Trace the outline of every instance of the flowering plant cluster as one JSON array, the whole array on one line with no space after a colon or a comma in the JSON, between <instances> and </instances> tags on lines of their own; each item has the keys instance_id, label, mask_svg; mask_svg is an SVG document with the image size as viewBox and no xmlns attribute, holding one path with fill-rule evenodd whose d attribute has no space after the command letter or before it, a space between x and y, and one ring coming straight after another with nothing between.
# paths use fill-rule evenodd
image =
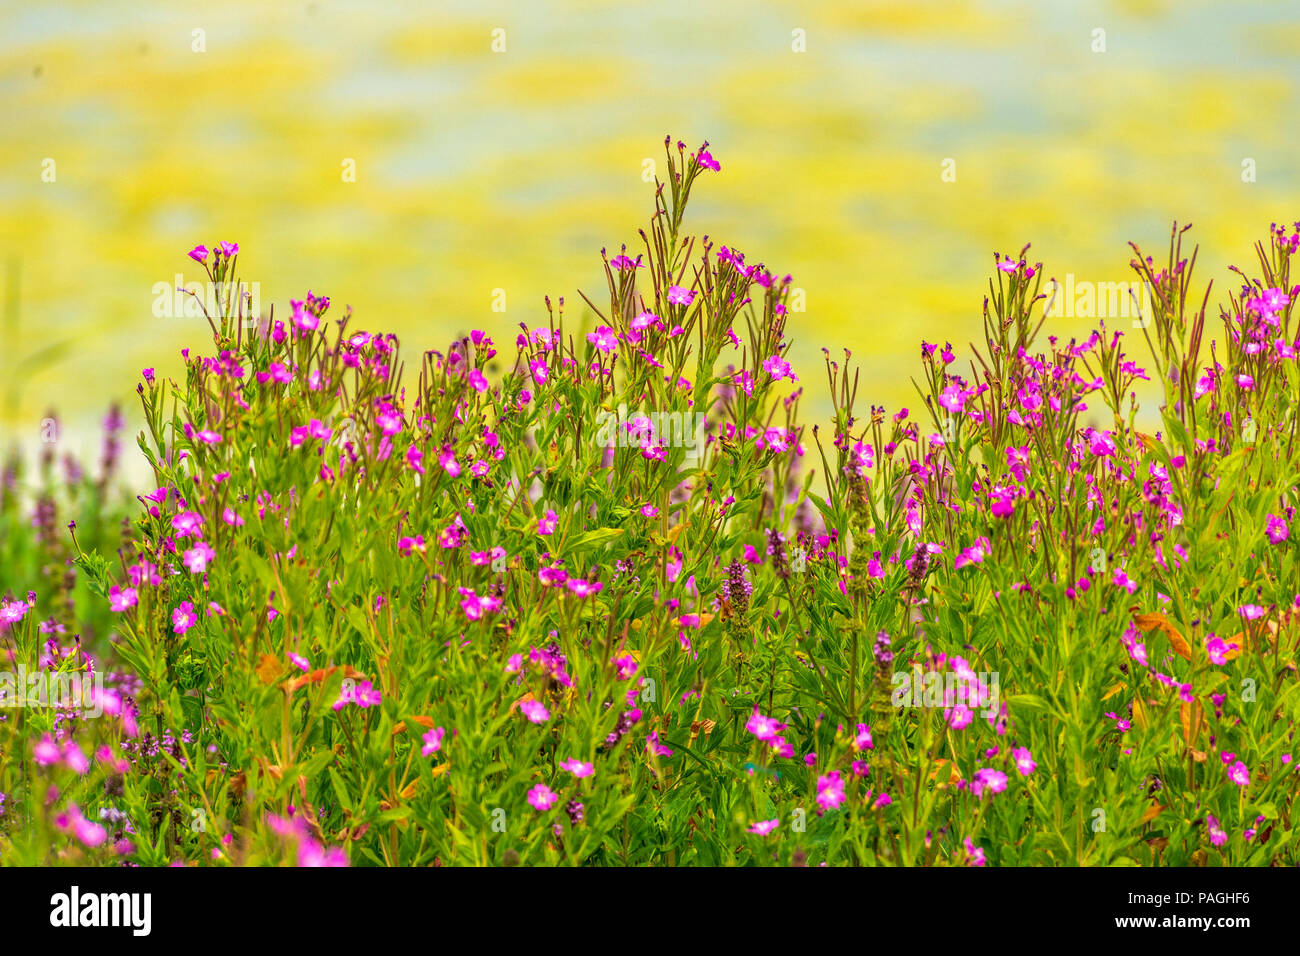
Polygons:
<instances>
[{"instance_id":1,"label":"flowering plant cluster","mask_svg":"<svg viewBox=\"0 0 1300 956\"><path fill-rule=\"evenodd\" d=\"M14 680L0 695L0 862L162 865L1293 865L1299 588L1295 565L1297 334L1291 268L1300 233L1278 228L1257 248L1260 268L1221 309L1213 342L1177 228L1162 263L1135 250L1132 266L1153 294L1139 327L1064 341L1044 327L1043 268L1020 255L995 258L980 349L923 343L915 408L861 412L852 356L825 360L834 416L829 428L805 427L785 327L793 281L733 248L681 232L691 191L723 167L707 150L666 142L668 171L638 245L602 256L604 286L575 318L561 298L501 348L480 330L404 361L395 335L366 330L311 291L281 319L246 315L233 242L190 251L219 291L211 355L186 353L181 381L143 372L139 445L154 480L126 505L108 481L121 420L113 415L103 480L70 473L59 504L49 461L32 522L16 476L7 477L0 512L10 590L0 606L0 662L35 675L89 677L84 699L33 702ZM611 441L598 425L623 407L635 439ZM1159 394L1157 411L1139 417L1138 388ZM701 417L697 436L664 424ZM63 534L58 508L78 519Z\"/></svg>"}]
</instances>

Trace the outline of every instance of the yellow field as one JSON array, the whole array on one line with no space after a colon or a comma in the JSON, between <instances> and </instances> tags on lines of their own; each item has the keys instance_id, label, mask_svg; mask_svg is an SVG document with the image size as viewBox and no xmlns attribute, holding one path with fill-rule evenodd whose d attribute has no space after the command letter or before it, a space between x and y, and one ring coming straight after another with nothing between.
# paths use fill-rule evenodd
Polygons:
<instances>
[{"instance_id":1,"label":"yellow field","mask_svg":"<svg viewBox=\"0 0 1300 956\"><path fill-rule=\"evenodd\" d=\"M1228 292L1228 262L1246 263L1269 221L1300 218L1300 145L1295 134L1300 38L1294 5L1279 3L780 3L281 3L69 3L59 9L9 0L0 14L0 82L5 132L0 142L0 260L6 269L8 322L1 366L5 439L34 440L46 406L58 406L83 433L115 396L129 404L140 366L174 369L181 346L202 344L203 320L154 315L155 284L197 279L184 252L197 242L239 241L243 274L280 308L309 288L355 308L360 327L396 329L412 353L479 326L508 346L519 323L539 320L542 295L597 288L599 248L633 241L651 205L642 159L662 157L662 136L710 140L723 172L700 187L692 227L794 276L808 307L791 319L795 364L815 401L823 399L820 347L850 346L867 367L867 395L892 406L915 399L908 381L922 336L961 345L978 336L980 302L994 251L1015 252L1028 240L1050 275L1100 282L1128 280L1126 239L1160 253L1173 218L1193 222L1204 252L1198 270ZM1058 335L1076 334L1092 322L1059 319ZM505 289L507 312L492 312L493 289ZM955 181L943 181L944 160L955 160ZM1243 161L1254 160L1254 182L1243 182Z\"/></svg>"}]
</instances>

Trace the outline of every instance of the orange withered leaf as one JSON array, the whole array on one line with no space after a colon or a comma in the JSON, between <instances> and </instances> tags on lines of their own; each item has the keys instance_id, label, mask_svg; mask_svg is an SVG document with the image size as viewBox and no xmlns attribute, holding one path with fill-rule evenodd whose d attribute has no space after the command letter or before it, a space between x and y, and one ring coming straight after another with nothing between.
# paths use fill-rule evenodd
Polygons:
<instances>
[{"instance_id":1,"label":"orange withered leaf","mask_svg":"<svg viewBox=\"0 0 1300 956\"><path fill-rule=\"evenodd\" d=\"M1139 629L1145 633L1158 629L1166 635L1174 652L1188 661L1192 661L1191 647L1185 638L1171 622L1161 612L1145 614L1136 614L1133 621Z\"/></svg>"},{"instance_id":2,"label":"orange withered leaf","mask_svg":"<svg viewBox=\"0 0 1300 956\"><path fill-rule=\"evenodd\" d=\"M256 671L261 682L268 685L275 683L286 668L279 658L269 653L263 653Z\"/></svg>"}]
</instances>

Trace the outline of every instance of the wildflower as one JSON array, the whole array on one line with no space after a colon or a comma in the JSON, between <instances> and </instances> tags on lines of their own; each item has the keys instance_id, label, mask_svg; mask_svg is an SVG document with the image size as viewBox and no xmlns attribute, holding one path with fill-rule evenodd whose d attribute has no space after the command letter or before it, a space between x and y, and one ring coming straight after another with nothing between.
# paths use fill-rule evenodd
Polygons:
<instances>
[{"instance_id":1,"label":"wildflower","mask_svg":"<svg viewBox=\"0 0 1300 956\"><path fill-rule=\"evenodd\" d=\"M672 756L673 750L659 742L659 737L657 732L651 732L646 738L647 748L654 756Z\"/></svg>"},{"instance_id":2,"label":"wildflower","mask_svg":"<svg viewBox=\"0 0 1300 956\"><path fill-rule=\"evenodd\" d=\"M838 808L843 802L845 798L844 784L839 771L833 771L818 778L816 799L819 809L819 813Z\"/></svg>"},{"instance_id":3,"label":"wildflower","mask_svg":"<svg viewBox=\"0 0 1300 956\"><path fill-rule=\"evenodd\" d=\"M440 750L445 734L445 729L441 727L429 729L422 737L423 743L421 751L422 756L428 757Z\"/></svg>"},{"instance_id":4,"label":"wildflower","mask_svg":"<svg viewBox=\"0 0 1300 956\"><path fill-rule=\"evenodd\" d=\"M33 752L33 759L42 766L51 766L61 761L62 755L52 736L47 732L35 746Z\"/></svg>"},{"instance_id":5,"label":"wildflower","mask_svg":"<svg viewBox=\"0 0 1300 956\"><path fill-rule=\"evenodd\" d=\"M1250 782L1250 774L1248 769L1244 762L1238 760L1228 768L1228 777L1233 783L1243 787L1247 786Z\"/></svg>"},{"instance_id":6,"label":"wildflower","mask_svg":"<svg viewBox=\"0 0 1300 956\"><path fill-rule=\"evenodd\" d=\"M778 722L773 718L761 715L756 706L746 725L746 730L751 733L759 740L765 742L771 742L787 725Z\"/></svg>"},{"instance_id":7,"label":"wildflower","mask_svg":"<svg viewBox=\"0 0 1300 956\"><path fill-rule=\"evenodd\" d=\"M547 722L550 717L550 712L543 704L535 700L524 700L520 705L520 710L528 720L536 724L542 724Z\"/></svg>"},{"instance_id":8,"label":"wildflower","mask_svg":"<svg viewBox=\"0 0 1300 956\"><path fill-rule=\"evenodd\" d=\"M426 471L423 465L423 452L413 443L408 449L406 456L406 460L408 468L422 476L426 475Z\"/></svg>"},{"instance_id":9,"label":"wildflower","mask_svg":"<svg viewBox=\"0 0 1300 956\"><path fill-rule=\"evenodd\" d=\"M1206 635L1205 644L1207 655L1212 663L1221 666L1229 662L1228 654L1233 650L1239 650L1239 646L1235 644L1229 644L1222 639L1211 633Z\"/></svg>"},{"instance_id":10,"label":"wildflower","mask_svg":"<svg viewBox=\"0 0 1300 956\"><path fill-rule=\"evenodd\" d=\"M452 479L460 476L461 468L455 457L454 450L449 447L445 447L439 454L438 458L439 464Z\"/></svg>"},{"instance_id":11,"label":"wildflower","mask_svg":"<svg viewBox=\"0 0 1300 956\"><path fill-rule=\"evenodd\" d=\"M1266 535L1272 544L1279 544L1283 541L1287 540L1289 533L1289 529L1285 520L1270 513L1267 517Z\"/></svg>"},{"instance_id":12,"label":"wildflower","mask_svg":"<svg viewBox=\"0 0 1300 956\"><path fill-rule=\"evenodd\" d=\"M778 817L774 819L756 822L748 828L748 832L761 836L765 836L771 833L778 828L780 821Z\"/></svg>"},{"instance_id":13,"label":"wildflower","mask_svg":"<svg viewBox=\"0 0 1300 956\"><path fill-rule=\"evenodd\" d=\"M111 610L115 612L123 612L137 605L138 598L137 589L130 587L123 589L114 584L110 589L109 594Z\"/></svg>"},{"instance_id":14,"label":"wildflower","mask_svg":"<svg viewBox=\"0 0 1300 956\"><path fill-rule=\"evenodd\" d=\"M560 767L570 772L575 778L586 778L594 775L594 764L580 761L575 758L571 758L559 764Z\"/></svg>"},{"instance_id":15,"label":"wildflower","mask_svg":"<svg viewBox=\"0 0 1300 956\"><path fill-rule=\"evenodd\" d=\"M182 601L172 612L173 631L177 634L183 634L197 623L197 618L191 601Z\"/></svg>"},{"instance_id":16,"label":"wildflower","mask_svg":"<svg viewBox=\"0 0 1300 956\"><path fill-rule=\"evenodd\" d=\"M1019 747L1012 750L1012 756L1017 769L1022 776L1028 776L1033 773L1037 766L1029 750L1023 747Z\"/></svg>"},{"instance_id":17,"label":"wildflower","mask_svg":"<svg viewBox=\"0 0 1300 956\"><path fill-rule=\"evenodd\" d=\"M714 171L720 171L720 164L711 154L708 150L701 149L697 157L697 162L702 167Z\"/></svg>"},{"instance_id":18,"label":"wildflower","mask_svg":"<svg viewBox=\"0 0 1300 956\"><path fill-rule=\"evenodd\" d=\"M462 595L461 608L467 619L473 621L480 620L486 612L494 612L500 607L501 599L490 595L479 596L471 589L462 587L457 590Z\"/></svg>"},{"instance_id":19,"label":"wildflower","mask_svg":"<svg viewBox=\"0 0 1300 956\"><path fill-rule=\"evenodd\" d=\"M859 753L868 749L874 749L874 744L869 727L866 724L860 723L857 726L857 732L853 744L854 747Z\"/></svg>"},{"instance_id":20,"label":"wildflower","mask_svg":"<svg viewBox=\"0 0 1300 956\"><path fill-rule=\"evenodd\" d=\"M970 838L966 838L962 841L967 854L969 866L985 866L987 862L985 853L982 847L977 847Z\"/></svg>"},{"instance_id":21,"label":"wildflower","mask_svg":"<svg viewBox=\"0 0 1300 956\"><path fill-rule=\"evenodd\" d=\"M332 710L339 711L348 704L353 704L364 709L373 706L377 706L382 703L382 696L379 690L373 686L369 680L363 680L358 684L350 679L344 681L340 691L340 696L332 706Z\"/></svg>"},{"instance_id":22,"label":"wildflower","mask_svg":"<svg viewBox=\"0 0 1300 956\"><path fill-rule=\"evenodd\" d=\"M409 556L413 551L417 551L421 553L426 553L426 545L422 535L404 536L399 539L398 543L399 551L402 556Z\"/></svg>"},{"instance_id":23,"label":"wildflower","mask_svg":"<svg viewBox=\"0 0 1300 956\"><path fill-rule=\"evenodd\" d=\"M1247 620L1256 620L1263 617L1267 613L1265 608L1258 605L1248 604L1237 608L1240 615Z\"/></svg>"},{"instance_id":24,"label":"wildflower","mask_svg":"<svg viewBox=\"0 0 1300 956\"><path fill-rule=\"evenodd\" d=\"M528 803L540 812L549 810L558 799L558 795L544 784L538 784L529 791L527 797Z\"/></svg>"},{"instance_id":25,"label":"wildflower","mask_svg":"<svg viewBox=\"0 0 1300 956\"><path fill-rule=\"evenodd\" d=\"M688 306L692 304L696 294L694 291L675 285L670 285L667 296L668 302L672 304Z\"/></svg>"},{"instance_id":26,"label":"wildflower","mask_svg":"<svg viewBox=\"0 0 1300 956\"><path fill-rule=\"evenodd\" d=\"M89 761L80 747L76 742L69 740L63 745L62 756L67 767L79 775L87 773L90 767Z\"/></svg>"},{"instance_id":27,"label":"wildflower","mask_svg":"<svg viewBox=\"0 0 1300 956\"><path fill-rule=\"evenodd\" d=\"M1006 774L991 768L983 768L976 771L972 783L972 791L976 797L980 797L986 789L992 793L999 793L1005 791L1007 784Z\"/></svg>"},{"instance_id":28,"label":"wildflower","mask_svg":"<svg viewBox=\"0 0 1300 956\"><path fill-rule=\"evenodd\" d=\"M964 704L958 703L945 711L945 717L950 727L955 730L960 730L965 728L973 722L974 712Z\"/></svg>"},{"instance_id":29,"label":"wildflower","mask_svg":"<svg viewBox=\"0 0 1300 956\"><path fill-rule=\"evenodd\" d=\"M201 264L205 262L210 252L205 245L200 244L195 246L187 255L192 259Z\"/></svg>"},{"instance_id":30,"label":"wildflower","mask_svg":"<svg viewBox=\"0 0 1300 956\"><path fill-rule=\"evenodd\" d=\"M193 547L185 551L183 557L183 562L191 573L203 573L215 557L215 551L203 541L198 541Z\"/></svg>"},{"instance_id":31,"label":"wildflower","mask_svg":"<svg viewBox=\"0 0 1300 956\"><path fill-rule=\"evenodd\" d=\"M192 537L198 533L204 521L201 515L191 511L182 511L172 517L171 522L173 533L178 537Z\"/></svg>"},{"instance_id":32,"label":"wildflower","mask_svg":"<svg viewBox=\"0 0 1300 956\"><path fill-rule=\"evenodd\" d=\"M611 663L615 666L617 676L619 680L628 680L633 676L638 668L638 662L629 654L622 654L612 659Z\"/></svg>"},{"instance_id":33,"label":"wildflower","mask_svg":"<svg viewBox=\"0 0 1300 956\"><path fill-rule=\"evenodd\" d=\"M599 326L594 333L588 333L587 338L595 347L599 351L613 354L617 352L618 344L617 332L606 326Z\"/></svg>"},{"instance_id":34,"label":"wildflower","mask_svg":"<svg viewBox=\"0 0 1300 956\"><path fill-rule=\"evenodd\" d=\"M310 663L308 659L296 653L289 653L288 658L293 665L307 673L310 669Z\"/></svg>"},{"instance_id":35,"label":"wildflower","mask_svg":"<svg viewBox=\"0 0 1300 956\"><path fill-rule=\"evenodd\" d=\"M1207 830L1211 844L1216 847L1222 846L1227 841L1227 834L1219 824L1219 821L1212 815L1207 814Z\"/></svg>"},{"instance_id":36,"label":"wildflower","mask_svg":"<svg viewBox=\"0 0 1300 956\"><path fill-rule=\"evenodd\" d=\"M962 389L960 385L953 384L944 388L938 399L940 405L951 412L956 413L960 412L964 404L969 397L969 393Z\"/></svg>"},{"instance_id":37,"label":"wildflower","mask_svg":"<svg viewBox=\"0 0 1300 956\"><path fill-rule=\"evenodd\" d=\"M538 528L537 530L539 535L550 535L555 531L557 524L558 516L553 510L548 509L543 518L539 519Z\"/></svg>"},{"instance_id":38,"label":"wildflower","mask_svg":"<svg viewBox=\"0 0 1300 956\"><path fill-rule=\"evenodd\" d=\"M798 380L791 367L785 359L778 355L772 355L763 361L763 368L775 382L787 377L792 381Z\"/></svg>"},{"instance_id":39,"label":"wildflower","mask_svg":"<svg viewBox=\"0 0 1300 956\"><path fill-rule=\"evenodd\" d=\"M1123 568L1115 568L1112 574L1112 582L1115 586L1126 589L1131 594L1135 593L1138 588L1138 583L1128 577Z\"/></svg>"}]
</instances>

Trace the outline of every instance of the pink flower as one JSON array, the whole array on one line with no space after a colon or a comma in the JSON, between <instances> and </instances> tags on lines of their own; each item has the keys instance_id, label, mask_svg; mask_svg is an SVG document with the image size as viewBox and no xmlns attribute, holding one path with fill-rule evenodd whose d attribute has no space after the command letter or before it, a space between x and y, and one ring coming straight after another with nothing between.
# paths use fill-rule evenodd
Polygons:
<instances>
[{"instance_id":1,"label":"pink flower","mask_svg":"<svg viewBox=\"0 0 1300 956\"><path fill-rule=\"evenodd\" d=\"M1227 655L1231 650L1238 649L1238 644L1229 644L1222 639L1211 633L1205 637L1205 647L1210 661L1216 665L1223 665L1228 663Z\"/></svg>"},{"instance_id":2,"label":"pink flower","mask_svg":"<svg viewBox=\"0 0 1300 956\"><path fill-rule=\"evenodd\" d=\"M862 752L868 749L874 749L874 745L871 733L869 728L866 724L860 723L857 726L857 733L854 740L854 747L858 752Z\"/></svg>"},{"instance_id":3,"label":"pink flower","mask_svg":"<svg viewBox=\"0 0 1300 956\"><path fill-rule=\"evenodd\" d=\"M548 509L543 517L539 521L537 530L539 535L550 535L555 531L557 524L558 517L553 510Z\"/></svg>"},{"instance_id":4,"label":"pink flower","mask_svg":"<svg viewBox=\"0 0 1300 956\"><path fill-rule=\"evenodd\" d=\"M454 450L450 447L446 447L439 453L438 460L440 465L446 472L452 478L458 477L461 472L461 468L455 457Z\"/></svg>"},{"instance_id":5,"label":"pink flower","mask_svg":"<svg viewBox=\"0 0 1300 956\"><path fill-rule=\"evenodd\" d=\"M173 611L172 615L173 629L174 633L183 634L197 623L197 618L191 601L183 601Z\"/></svg>"},{"instance_id":6,"label":"pink flower","mask_svg":"<svg viewBox=\"0 0 1300 956\"><path fill-rule=\"evenodd\" d=\"M204 263L209 255L209 251L204 245L200 244L195 246L188 254L190 258L199 263Z\"/></svg>"},{"instance_id":7,"label":"pink flower","mask_svg":"<svg viewBox=\"0 0 1300 956\"><path fill-rule=\"evenodd\" d=\"M62 756L66 765L75 772L80 775L87 773L90 767L89 760L78 744L70 740L63 745Z\"/></svg>"},{"instance_id":8,"label":"pink flower","mask_svg":"<svg viewBox=\"0 0 1300 956\"><path fill-rule=\"evenodd\" d=\"M771 377L775 381L787 378L797 382L797 377L793 372L791 367L785 359L778 355L773 355L763 361L763 368Z\"/></svg>"},{"instance_id":9,"label":"pink flower","mask_svg":"<svg viewBox=\"0 0 1300 956\"><path fill-rule=\"evenodd\" d=\"M1287 540L1289 533L1289 529L1285 520L1270 513L1267 518L1266 534L1270 542L1275 545Z\"/></svg>"},{"instance_id":10,"label":"pink flower","mask_svg":"<svg viewBox=\"0 0 1300 956\"><path fill-rule=\"evenodd\" d=\"M373 706L377 706L383 702L381 693L369 680L365 680L358 684L350 680L345 680L341 688L339 697L332 706L333 710L338 711L348 704L353 704L364 709Z\"/></svg>"},{"instance_id":11,"label":"pink flower","mask_svg":"<svg viewBox=\"0 0 1300 956\"><path fill-rule=\"evenodd\" d=\"M59 763L62 758L59 748L50 734L46 733L35 746L33 752L34 761L43 766L49 766Z\"/></svg>"},{"instance_id":12,"label":"pink flower","mask_svg":"<svg viewBox=\"0 0 1300 956\"><path fill-rule=\"evenodd\" d=\"M550 717L550 712L543 704L535 700L525 700L520 705L520 710L528 720L536 724L542 724L548 721Z\"/></svg>"},{"instance_id":13,"label":"pink flower","mask_svg":"<svg viewBox=\"0 0 1300 956\"><path fill-rule=\"evenodd\" d=\"M414 550L422 553L426 553L426 544L421 534L413 537L409 536L405 536L399 539L398 543L399 551L402 556L409 556Z\"/></svg>"},{"instance_id":14,"label":"pink flower","mask_svg":"<svg viewBox=\"0 0 1300 956\"><path fill-rule=\"evenodd\" d=\"M310 663L308 659L296 653L289 653L288 658L293 665L305 672L310 671Z\"/></svg>"},{"instance_id":15,"label":"pink flower","mask_svg":"<svg viewBox=\"0 0 1300 956\"><path fill-rule=\"evenodd\" d=\"M1261 618L1267 613L1265 608L1258 605L1248 604L1239 607L1238 611L1241 616L1247 620L1255 620Z\"/></svg>"},{"instance_id":16,"label":"pink flower","mask_svg":"<svg viewBox=\"0 0 1300 956\"><path fill-rule=\"evenodd\" d=\"M1116 447L1110 433L1090 430L1089 441L1089 448L1093 455L1100 457L1109 457L1115 455Z\"/></svg>"},{"instance_id":17,"label":"pink flower","mask_svg":"<svg viewBox=\"0 0 1300 956\"><path fill-rule=\"evenodd\" d=\"M618 346L617 332L606 326L599 326L595 332L587 334L587 339L600 351L608 353L616 353Z\"/></svg>"},{"instance_id":18,"label":"pink flower","mask_svg":"<svg viewBox=\"0 0 1300 956\"><path fill-rule=\"evenodd\" d=\"M652 732L646 737L647 747L654 756L671 756L674 751L670 748L660 743L657 732Z\"/></svg>"},{"instance_id":19,"label":"pink flower","mask_svg":"<svg viewBox=\"0 0 1300 956\"><path fill-rule=\"evenodd\" d=\"M844 784L839 771L833 771L818 778L816 800L820 812L837 809L843 802L845 798Z\"/></svg>"},{"instance_id":20,"label":"pink flower","mask_svg":"<svg viewBox=\"0 0 1300 956\"><path fill-rule=\"evenodd\" d=\"M1247 786L1250 782L1250 774L1248 769L1244 762L1238 760L1232 766L1228 768L1228 777L1234 783L1242 787Z\"/></svg>"},{"instance_id":21,"label":"pink flower","mask_svg":"<svg viewBox=\"0 0 1300 956\"><path fill-rule=\"evenodd\" d=\"M178 537L191 537L198 533L204 520L201 515L191 511L183 511L171 517L171 523L174 534Z\"/></svg>"},{"instance_id":22,"label":"pink flower","mask_svg":"<svg viewBox=\"0 0 1300 956\"><path fill-rule=\"evenodd\" d=\"M215 557L215 553L212 548L203 541L199 541L191 548L185 551L183 557L183 562L191 573L201 573L205 571L210 563Z\"/></svg>"},{"instance_id":23,"label":"pink flower","mask_svg":"<svg viewBox=\"0 0 1300 956\"><path fill-rule=\"evenodd\" d=\"M692 304L696 294L694 291L675 285L670 285L667 296L668 302L672 304L688 306Z\"/></svg>"},{"instance_id":24,"label":"pink flower","mask_svg":"<svg viewBox=\"0 0 1300 956\"><path fill-rule=\"evenodd\" d=\"M976 797L980 797L986 789L992 793L999 793L1005 791L1007 784L1006 774L991 768L983 768L976 771L972 783L972 792Z\"/></svg>"},{"instance_id":25,"label":"pink flower","mask_svg":"<svg viewBox=\"0 0 1300 956\"><path fill-rule=\"evenodd\" d=\"M943 389L938 399L940 405L951 412L960 412L969 395L960 385L952 384Z\"/></svg>"},{"instance_id":26,"label":"pink flower","mask_svg":"<svg viewBox=\"0 0 1300 956\"><path fill-rule=\"evenodd\" d=\"M697 162L702 167L714 171L720 171L720 163L713 157L709 151L702 148L697 157Z\"/></svg>"},{"instance_id":27,"label":"pink flower","mask_svg":"<svg viewBox=\"0 0 1300 956\"><path fill-rule=\"evenodd\" d=\"M470 387L479 392L485 391L488 387L488 381L479 369L471 369L467 378Z\"/></svg>"},{"instance_id":28,"label":"pink flower","mask_svg":"<svg viewBox=\"0 0 1300 956\"><path fill-rule=\"evenodd\" d=\"M1131 594L1135 593L1138 588L1137 582L1129 578L1126 573L1122 568L1117 568L1113 570L1112 578L1112 582L1115 586L1124 588Z\"/></svg>"},{"instance_id":29,"label":"pink flower","mask_svg":"<svg viewBox=\"0 0 1300 956\"><path fill-rule=\"evenodd\" d=\"M785 729L787 725L780 723L773 718L761 715L756 706L746 725L746 730L753 734L758 740L769 743L775 739L780 732Z\"/></svg>"},{"instance_id":30,"label":"pink flower","mask_svg":"<svg viewBox=\"0 0 1300 956\"><path fill-rule=\"evenodd\" d=\"M1221 846L1227 841L1227 834L1221 827L1218 820L1212 815L1207 815L1207 831L1212 845L1216 847Z\"/></svg>"},{"instance_id":31,"label":"pink flower","mask_svg":"<svg viewBox=\"0 0 1300 956\"><path fill-rule=\"evenodd\" d=\"M765 836L773 832L779 825L779 817L774 819L756 822L748 828L748 832L761 836Z\"/></svg>"},{"instance_id":32,"label":"pink flower","mask_svg":"<svg viewBox=\"0 0 1300 956\"><path fill-rule=\"evenodd\" d=\"M128 587L123 589L114 584L110 589L109 594L111 610L115 612L123 612L137 605L138 595L136 588Z\"/></svg>"},{"instance_id":33,"label":"pink flower","mask_svg":"<svg viewBox=\"0 0 1300 956\"><path fill-rule=\"evenodd\" d=\"M585 763L573 758L571 758L559 764L560 767L572 773L575 778L585 778L594 775L594 765L591 763Z\"/></svg>"},{"instance_id":34,"label":"pink flower","mask_svg":"<svg viewBox=\"0 0 1300 956\"><path fill-rule=\"evenodd\" d=\"M409 468L422 476L427 473L422 463L423 457L423 452L416 445L412 444L408 449L406 456L407 464Z\"/></svg>"},{"instance_id":35,"label":"pink flower","mask_svg":"<svg viewBox=\"0 0 1300 956\"><path fill-rule=\"evenodd\" d=\"M1027 748L1021 747L1013 749L1012 754L1015 765L1022 776L1028 776L1033 773L1037 766L1030 752Z\"/></svg>"},{"instance_id":36,"label":"pink flower","mask_svg":"<svg viewBox=\"0 0 1300 956\"><path fill-rule=\"evenodd\" d=\"M586 597L600 592L603 588L603 583L598 581L593 582L582 579L573 578L567 581L567 586L569 590L579 597Z\"/></svg>"},{"instance_id":37,"label":"pink flower","mask_svg":"<svg viewBox=\"0 0 1300 956\"><path fill-rule=\"evenodd\" d=\"M538 784L529 791L527 797L528 802L539 812L548 810L558 801L558 795L544 784Z\"/></svg>"},{"instance_id":38,"label":"pink flower","mask_svg":"<svg viewBox=\"0 0 1300 956\"><path fill-rule=\"evenodd\" d=\"M438 751L441 747L445 733L445 729L440 727L428 730L422 737L424 743L421 750L422 756L427 757Z\"/></svg>"}]
</instances>

